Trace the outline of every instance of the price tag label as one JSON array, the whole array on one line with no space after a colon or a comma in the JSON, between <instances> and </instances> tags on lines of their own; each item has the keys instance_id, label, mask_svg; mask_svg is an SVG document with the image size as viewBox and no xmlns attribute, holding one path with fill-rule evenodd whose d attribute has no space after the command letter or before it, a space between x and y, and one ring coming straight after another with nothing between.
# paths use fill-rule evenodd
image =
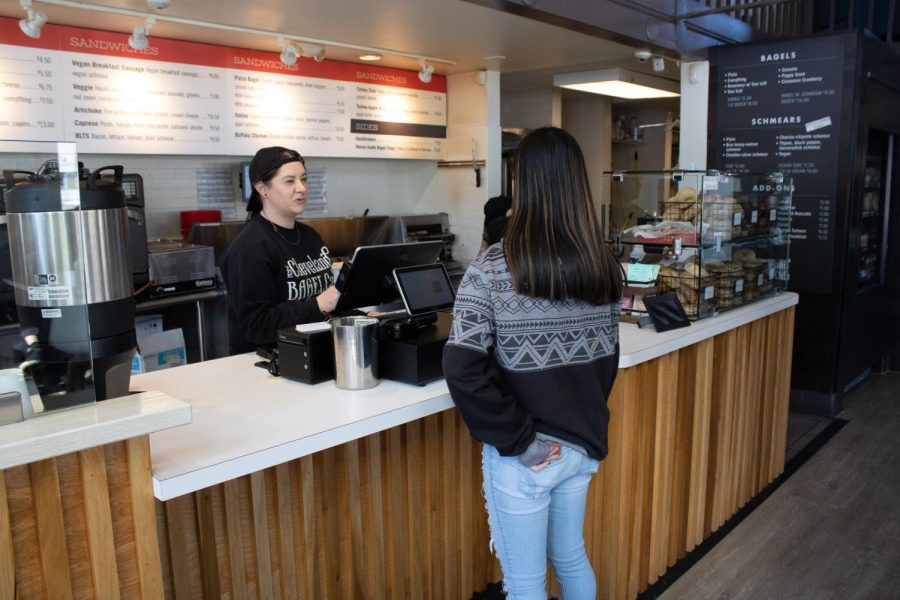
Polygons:
<instances>
[{"instance_id":1,"label":"price tag label","mask_svg":"<svg viewBox=\"0 0 900 600\"><path fill-rule=\"evenodd\" d=\"M704 175L702 185L704 192L709 191L717 191L719 188L719 180L718 176L705 176Z\"/></svg>"},{"instance_id":2,"label":"price tag label","mask_svg":"<svg viewBox=\"0 0 900 600\"><path fill-rule=\"evenodd\" d=\"M738 211L740 212L735 212L733 215L733 225L738 227L741 223L742 217L742 212Z\"/></svg>"},{"instance_id":3,"label":"price tag label","mask_svg":"<svg viewBox=\"0 0 900 600\"><path fill-rule=\"evenodd\" d=\"M709 300L713 299L714 295L714 290L715 290L714 286L708 286L704 288L704 298L705 300Z\"/></svg>"},{"instance_id":4,"label":"price tag label","mask_svg":"<svg viewBox=\"0 0 900 600\"><path fill-rule=\"evenodd\" d=\"M742 278L740 278L735 281L735 293L742 293L744 288L744 282Z\"/></svg>"},{"instance_id":5,"label":"price tag label","mask_svg":"<svg viewBox=\"0 0 900 600\"><path fill-rule=\"evenodd\" d=\"M682 252L682 237L674 237L673 252L678 257Z\"/></svg>"},{"instance_id":6,"label":"price tag label","mask_svg":"<svg viewBox=\"0 0 900 600\"><path fill-rule=\"evenodd\" d=\"M764 281L764 275L765 274L761 273L757 275L757 286L760 287L763 285Z\"/></svg>"},{"instance_id":7,"label":"price tag label","mask_svg":"<svg viewBox=\"0 0 900 600\"><path fill-rule=\"evenodd\" d=\"M723 233L721 232L716 232L715 235L715 253L720 253L722 248L722 241Z\"/></svg>"},{"instance_id":8,"label":"price tag label","mask_svg":"<svg viewBox=\"0 0 900 600\"><path fill-rule=\"evenodd\" d=\"M772 280L775 278L775 267L770 265L769 270L768 268L769 279Z\"/></svg>"},{"instance_id":9,"label":"price tag label","mask_svg":"<svg viewBox=\"0 0 900 600\"><path fill-rule=\"evenodd\" d=\"M757 223L758 219L758 211L756 210L752 210L751 213L751 217L750 221L752 225L753 224Z\"/></svg>"}]
</instances>

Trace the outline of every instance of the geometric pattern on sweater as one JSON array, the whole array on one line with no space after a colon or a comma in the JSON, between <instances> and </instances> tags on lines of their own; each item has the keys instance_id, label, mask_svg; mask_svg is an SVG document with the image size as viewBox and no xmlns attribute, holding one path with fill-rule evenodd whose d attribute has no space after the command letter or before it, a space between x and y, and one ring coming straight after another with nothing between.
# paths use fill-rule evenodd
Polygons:
<instances>
[{"instance_id":1,"label":"geometric pattern on sweater","mask_svg":"<svg viewBox=\"0 0 900 600\"><path fill-rule=\"evenodd\" d=\"M448 343L482 352L493 346L498 363L507 370L525 372L590 362L614 354L618 341L618 304L596 305L573 299L557 301L517 294L512 285L501 244L495 244L471 264L460 283L454 307L454 317Z\"/></svg>"}]
</instances>

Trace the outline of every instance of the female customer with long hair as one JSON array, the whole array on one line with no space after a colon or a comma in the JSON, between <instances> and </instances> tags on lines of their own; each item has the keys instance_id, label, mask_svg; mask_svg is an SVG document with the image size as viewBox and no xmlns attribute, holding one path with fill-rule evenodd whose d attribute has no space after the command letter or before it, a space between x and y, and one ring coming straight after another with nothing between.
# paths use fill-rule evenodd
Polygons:
<instances>
[{"instance_id":1,"label":"female customer with long hair","mask_svg":"<svg viewBox=\"0 0 900 600\"><path fill-rule=\"evenodd\" d=\"M443 368L451 395L472 435L483 443L484 491L492 542L501 563L508 600L546 599L546 564L548 553L565 600L594 599L597 584L584 548L583 529L588 484L607 452L608 396L617 372L619 301L623 288L622 268L604 245L581 151L573 137L559 128L541 128L527 135L520 144L513 212L503 239L477 258L468 269L458 289L450 338L444 350Z\"/></svg>"}]
</instances>

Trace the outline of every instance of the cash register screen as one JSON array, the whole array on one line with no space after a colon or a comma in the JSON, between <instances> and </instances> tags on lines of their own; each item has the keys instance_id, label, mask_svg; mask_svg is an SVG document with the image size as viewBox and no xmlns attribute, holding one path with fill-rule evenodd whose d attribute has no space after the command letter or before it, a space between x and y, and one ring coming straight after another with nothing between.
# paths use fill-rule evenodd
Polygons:
<instances>
[{"instance_id":1,"label":"cash register screen","mask_svg":"<svg viewBox=\"0 0 900 600\"><path fill-rule=\"evenodd\" d=\"M443 264L432 264L394 269L394 276L402 299L407 312L411 315L418 315L452 308L454 301L454 292L448 275Z\"/></svg>"}]
</instances>

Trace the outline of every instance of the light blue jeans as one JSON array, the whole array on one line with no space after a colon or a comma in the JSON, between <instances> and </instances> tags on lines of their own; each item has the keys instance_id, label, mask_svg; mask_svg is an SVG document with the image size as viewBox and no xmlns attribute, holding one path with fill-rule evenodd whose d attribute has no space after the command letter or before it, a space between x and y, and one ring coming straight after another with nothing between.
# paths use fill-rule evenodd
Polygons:
<instances>
[{"instance_id":1,"label":"light blue jeans","mask_svg":"<svg viewBox=\"0 0 900 600\"><path fill-rule=\"evenodd\" d=\"M516 457L504 457L492 446L483 444L483 462L484 492L493 546L500 561L508 600L546 600L546 564L549 557L561 589L562 600L594 600L596 596L596 580L585 551L583 532L587 491L592 475L598 471L599 462L563 445L560 458L537 473L522 465Z\"/></svg>"}]
</instances>

